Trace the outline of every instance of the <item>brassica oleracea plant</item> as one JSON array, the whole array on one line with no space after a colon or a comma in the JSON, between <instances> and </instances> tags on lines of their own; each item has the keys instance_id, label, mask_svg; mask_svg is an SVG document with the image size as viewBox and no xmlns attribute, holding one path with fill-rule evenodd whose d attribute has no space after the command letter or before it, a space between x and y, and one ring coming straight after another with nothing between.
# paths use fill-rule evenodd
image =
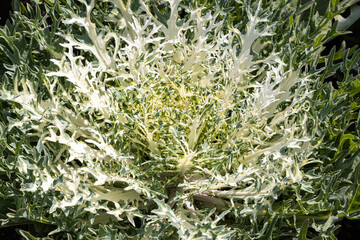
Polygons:
<instances>
[{"instance_id":1,"label":"brassica oleracea plant","mask_svg":"<svg viewBox=\"0 0 360 240\"><path fill-rule=\"evenodd\" d=\"M18 232L26 239L194 239L335 239L336 223L344 218L360 219L360 114L360 51L346 46L324 53L324 44L339 35L347 34L346 29L360 16L356 1L345 0L319 1L281 0L266 1L238 0L32 0L25 3L14 1L11 19L0 30L1 85L0 90L0 227L31 224L37 229ZM330 76L338 76L336 89L329 81ZM351 7L348 18L339 15Z\"/></svg>"}]
</instances>

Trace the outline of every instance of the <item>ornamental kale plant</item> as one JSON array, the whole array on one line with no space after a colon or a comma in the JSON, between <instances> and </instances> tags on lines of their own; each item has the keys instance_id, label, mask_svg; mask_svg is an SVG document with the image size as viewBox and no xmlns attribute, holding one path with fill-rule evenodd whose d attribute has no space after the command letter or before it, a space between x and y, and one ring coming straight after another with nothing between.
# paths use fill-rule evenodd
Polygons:
<instances>
[{"instance_id":1,"label":"ornamental kale plant","mask_svg":"<svg viewBox=\"0 0 360 240\"><path fill-rule=\"evenodd\" d=\"M0 216L2 227L33 224L37 229L31 231L19 230L20 234L26 239L120 239L335 239L336 222L344 218L360 219L360 124L360 51L355 48L347 49L345 44L325 54L323 45L338 35L347 34L346 30L358 17L356 1L322 1L318 5L313 1L287 0L262 1L178 0L33 0L26 4L15 0L11 19L0 30L1 87L0 92ZM336 89L328 82L331 76L338 76ZM350 7L352 13L346 18L339 15Z\"/></svg>"}]
</instances>

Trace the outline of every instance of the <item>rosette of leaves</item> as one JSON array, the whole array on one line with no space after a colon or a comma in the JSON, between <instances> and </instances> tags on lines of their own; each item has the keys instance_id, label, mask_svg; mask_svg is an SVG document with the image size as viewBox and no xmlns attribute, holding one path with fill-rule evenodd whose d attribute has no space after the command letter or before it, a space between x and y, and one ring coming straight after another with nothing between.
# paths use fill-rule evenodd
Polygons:
<instances>
[{"instance_id":1,"label":"rosette of leaves","mask_svg":"<svg viewBox=\"0 0 360 240\"><path fill-rule=\"evenodd\" d=\"M100 1L90 0L74 1L34 0L25 5L15 0L12 18L0 31L1 82L0 149L0 190L2 227L32 223L42 227L41 232L18 230L27 240L42 237L53 239L240 239L334 238L335 223L343 218L358 219L360 215L359 128L360 81L359 68L360 52L355 49L333 49L327 56L321 56L325 43L344 32L344 26L354 19L354 15L346 19L339 16L355 1L325 1L325 8L312 2L292 1L188 1L116 0ZM336 73L340 77L337 90L325 81Z\"/></svg>"}]
</instances>

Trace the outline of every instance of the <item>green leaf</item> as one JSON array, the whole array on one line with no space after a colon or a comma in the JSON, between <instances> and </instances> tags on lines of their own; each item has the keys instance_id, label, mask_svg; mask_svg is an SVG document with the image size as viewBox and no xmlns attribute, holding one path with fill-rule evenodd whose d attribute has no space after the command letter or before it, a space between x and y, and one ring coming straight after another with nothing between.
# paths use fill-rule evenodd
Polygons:
<instances>
[{"instance_id":1,"label":"green leaf","mask_svg":"<svg viewBox=\"0 0 360 240\"><path fill-rule=\"evenodd\" d=\"M302 226L300 230L299 238L297 239L302 240L307 240L307 233L309 224L309 220L305 220L302 225Z\"/></svg>"},{"instance_id":2,"label":"green leaf","mask_svg":"<svg viewBox=\"0 0 360 240\"><path fill-rule=\"evenodd\" d=\"M350 205L347 211L348 213L352 214L360 212L360 166L358 165L357 165L355 173L355 180L354 187L355 189L354 194L351 200Z\"/></svg>"},{"instance_id":3,"label":"green leaf","mask_svg":"<svg viewBox=\"0 0 360 240\"><path fill-rule=\"evenodd\" d=\"M32 235L28 232L20 229L17 229L17 232L23 237L27 240L39 240L39 238L37 238Z\"/></svg>"}]
</instances>

